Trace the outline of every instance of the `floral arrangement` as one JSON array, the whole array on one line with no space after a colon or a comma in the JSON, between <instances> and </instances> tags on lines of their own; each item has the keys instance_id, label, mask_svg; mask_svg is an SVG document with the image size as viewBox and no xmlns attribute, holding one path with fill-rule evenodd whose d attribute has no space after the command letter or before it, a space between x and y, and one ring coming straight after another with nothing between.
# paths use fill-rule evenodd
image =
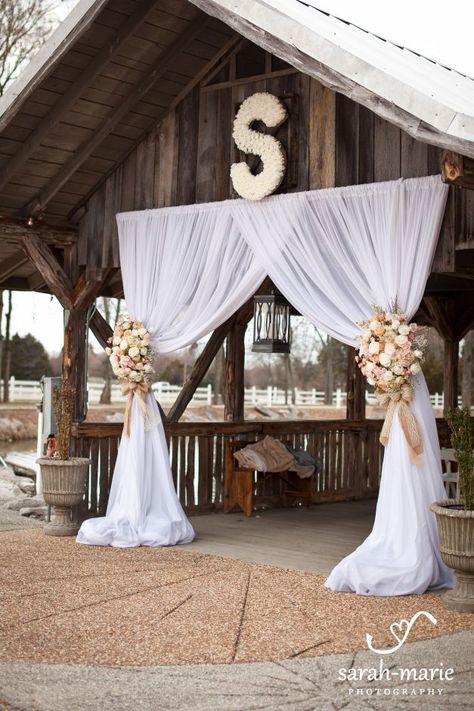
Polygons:
<instances>
[{"instance_id":1,"label":"floral arrangement","mask_svg":"<svg viewBox=\"0 0 474 711\"><path fill-rule=\"evenodd\" d=\"M265 134L251 128L251 124L259 119L269 127L276 128L286 121L288 115L285 105L275 96L266 92L260 92L252 95L243 101L234 120L233 131L233 138L238 148L244 152L260 156L264 168L258 175L253 175L248 165L244 162L232 164L230 174L234 188L241 197L252 200L259 200L273 193L281 183L285 174L287 158L282 144L273 136Z\"/></svg>"},{"instance_id":2,"label":"floral arrangement","mask_svg":"<svg viewBox=\"0 0 474 711\"><path fill-rule=\"evenodd\" d=\"M359 322L359 327L363 330L363 334L355 337L361 342L356 360L368 383L375 386L375 392L378 402L388 409L380 436L382 445L387 446L394 415L397 410L401 426L407 442L410 459L415 464L420 463L420 456L423 451L422 437L416 418L409 406L412 399L413 389L410 378L420 372L427 340L419 330L416 323L409 323L406 315L395 310L389 311L376 307L370 320Z\"/></svg>"},{"instance_id":3,"label":"floral arrangement","mask_svg":"<svg viewBox=\"0 0 474 711\"><path fill-rule=\"evenodd\" d=\"M138 397L138 406L144 422L145 430L153 428L155 420L146 402L146 395L150 388L149 380L154 370L152 366L153 354L151 343L151 329L147 329L141 321L123 316L119 319L114 331L113 336L108 339L110 346L105 349L114 373L122 383L122 393L127 396L127 402L124 419L124 434L130 436L132 402L134 397Z\"/></svg>"},{"instance_id":4,"label":"floral arrangement","mask_svg":"<svg viewBox=\"0 0 474 711\"><path fill-rule=\"evenodd\" d=\"M408 384L411 376L420 372L426 345L426 340L420 332L416 323L407 323L407 314L386 312L376 307L371 321L362 321L358 325L365 332L356 338L361 342L359 349L359 355L355 357L361 370L367 379L368 383L378 390L385 392L400 390L403 385Z\"/></svg>"},{"instance_id":5,"label":"floral arrangement","mask_svg":"<svg viewBox=\"0 0 474 711\"><path fill-rule=\"evenodd\" d=\"M110 346L105 349L112 367L113 371L117 378L134 383L148 383L150 376L154 371L152 365L153 355L150 343L151 333L150 329L145 328L142 322L122 316L119 320L112 336L108 340Z\"/></svg>"}]
</instances>

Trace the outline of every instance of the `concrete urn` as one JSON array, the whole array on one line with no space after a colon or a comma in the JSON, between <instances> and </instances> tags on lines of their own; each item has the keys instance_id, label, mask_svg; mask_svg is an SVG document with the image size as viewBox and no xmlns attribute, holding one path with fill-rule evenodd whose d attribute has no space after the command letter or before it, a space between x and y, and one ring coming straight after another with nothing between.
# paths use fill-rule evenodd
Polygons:
<instances>
[{"instance_id":1,"label":"concrete urn","mask_svg":"<svg viewBox=\"0 0 474 711\"><path fill-rule=\"evenodd\" d=\"M431 506L431 510L435 513L439 532L441 557L445 563L455 571L457 580L455 588L446 592L442 596L443 602L446 608L464 612L474 612L474 511L463 510L461 501L451 499L434 502Z\"/></svg>"},{"instance_id":2,"label":"concrete urn","mask_svg":"<svg viewBox=\"0 0 474 711\"><path fill-rule=\"evenodd\" d=\"M56 459L49 457L41 457L37 461L41 468L44 501L52 507L51 521L44 526L45 535L58 536L69 536L76 535L80 525L73 520L73 507L81 503L85 492L90 460L82 457L73 457L67 460Z\"/></svg>"}]
</instances>

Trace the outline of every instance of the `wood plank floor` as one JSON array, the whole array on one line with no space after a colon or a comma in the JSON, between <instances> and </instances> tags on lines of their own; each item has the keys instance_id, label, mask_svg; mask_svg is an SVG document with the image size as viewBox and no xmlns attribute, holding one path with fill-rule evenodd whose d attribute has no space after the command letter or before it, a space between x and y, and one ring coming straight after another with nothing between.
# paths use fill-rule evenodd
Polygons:
<instances>
[{"instance_id":1,"label":"wood plank floor","mask_svg":"<svg viewBox=\"0 0 474 711\"><path fill-rule=\"evenodd\" d=\"M345 556L354 550L369 534L373 524L376 500L367 500L339 503L314 505L310 508L274 509L260 512L249 518L240 513L225 514L221 513L190 517L196 533L196 540L186 548L206 553L311 572L327 573Z\"/></svg>"}]
</instances>

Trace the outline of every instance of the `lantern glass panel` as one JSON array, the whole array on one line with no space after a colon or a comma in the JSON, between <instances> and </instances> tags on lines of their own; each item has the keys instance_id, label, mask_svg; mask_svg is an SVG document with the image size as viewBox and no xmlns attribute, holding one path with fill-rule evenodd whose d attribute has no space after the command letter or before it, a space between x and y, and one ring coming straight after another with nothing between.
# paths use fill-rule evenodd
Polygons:
<instances>
[{"instance_id":1,"label":"lantern glass panel","mask_svg":"<svg viewBox=\"0 0 474 711\"><path fill-rule=\"evenodd\" d=\"M254 297L254 334L252 350L256 352L277 353L290 353L290 312L291 306L283 296L279 294L271 294L269 295L259 295Z\"/></svg>"}]
</instances>

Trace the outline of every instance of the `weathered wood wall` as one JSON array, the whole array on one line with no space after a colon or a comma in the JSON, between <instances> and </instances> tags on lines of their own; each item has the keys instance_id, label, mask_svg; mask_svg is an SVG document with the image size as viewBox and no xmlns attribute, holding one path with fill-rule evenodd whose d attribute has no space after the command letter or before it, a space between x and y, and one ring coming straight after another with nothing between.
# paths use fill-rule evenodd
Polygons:
<instances>
[{"instance_id":1,"label":"weathered wood wall","mask_svg":"<svg viewBox=\"0 0 474 711\"><path fill-rule=\"evenodd\" d=\"M287 149L290 164L281 191L296 191L427 175L440 172L441 150L418 142L358 104L321 86L317 81L297 72L249 43L245 43L244 48L230 59L211 80L200 84L148 135L90 199L87 211L80 224L79 262L91 268L119 267L115 214L121 211L222 200L234 196L229 176L230 164L240 157L231 137L233 115L243 99L257 91L268 91L282 98L289 108L289 121L276 133ZM455 272L455 245L474 239L474 192L452 188L433 271Z\"/></svg>"}]
</instances>

